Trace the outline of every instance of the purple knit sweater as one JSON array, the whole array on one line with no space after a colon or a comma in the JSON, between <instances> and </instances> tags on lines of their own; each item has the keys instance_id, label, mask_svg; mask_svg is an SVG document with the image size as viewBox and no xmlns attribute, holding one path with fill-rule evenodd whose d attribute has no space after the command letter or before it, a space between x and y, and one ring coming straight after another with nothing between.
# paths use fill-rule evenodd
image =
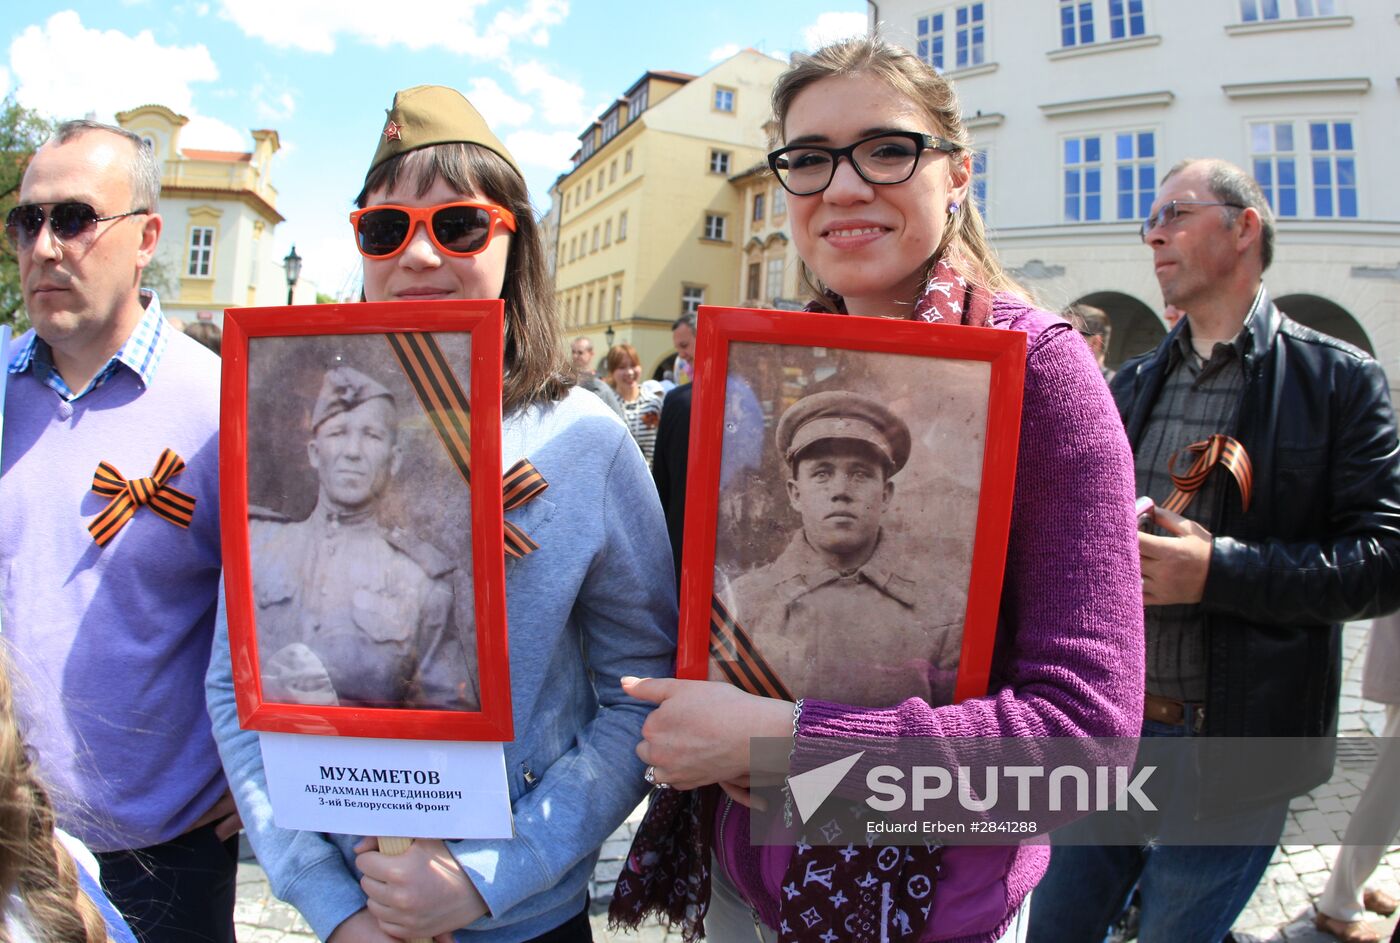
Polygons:
<instances>
[{"instance_id":1,"label":"purple knit sweater","mask_svg":"<svg viewBox=\"0 0 1400 943\"><path fill-rule=\"evenodd\" d=\"M192 339L174 331L148 387L125 366L95 389L69 404L28 372L10 377L5 403L0 501L0 591L5 639L17 671L16 700L24 732L59 808L61 825L95 851L140 848L178 836L213 805L225 786L204 703L203 676L208 665L220 571L218 472L219 361ZM182 456L188 467L169 484L197 498L192 526L186 531L142 507L108 545L98 548L85 527L108 502L90 490L97 463L109 460L128 480L150 475L164 447Z\"/></svg>"},{"instance_id":2,"label":"purple knit sweater","mask_svg":"<svg viewBox=\"0 0 1400 943\"><path fill-rule=\"evenodd\" d=\"M989 695L936 709L915 698L888 709L869 709L805 699L798 727L796 766L806 765L801 757L806 737L1136 737L1141 725L1144 669L1143 624L1134 504L1132 456L1112 400L1088 348L1064 321L1008 295L997 295L990 326L1027 332L1028 351L1013 512ZM949 847L924 940L987 943L997 938L1045 871L1051 851L1046 845ZM724 868L767 925L778 925L778 891L792 848L750 846L748 810L736 805L724 821Z\"/></svg>"}]
</instances>

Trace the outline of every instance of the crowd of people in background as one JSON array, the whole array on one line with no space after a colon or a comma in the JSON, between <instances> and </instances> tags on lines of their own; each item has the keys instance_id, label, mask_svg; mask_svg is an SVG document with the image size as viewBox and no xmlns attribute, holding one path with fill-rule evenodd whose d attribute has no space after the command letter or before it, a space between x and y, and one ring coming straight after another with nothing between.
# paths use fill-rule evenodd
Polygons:
<instances>
[{"instance_id":1,"label":"crowd of people in background","mask_svg":"<svg viewBox=\"0 0 1400 943\"><path fill-rule=\"evenodd\" d=\"M676 680L674 674L693 380L706 369L692 314L673 323L674 353L652 378L631 343L612 343L595 375L592 341L561 337L538 224L517 162L469 101L453 89L423 85L396 93L359 190L353 218L367 302L430 288L453 298L502 298L505 310L504 465L528 458L549 484L548 501L506 512L539 546L506 569L514 740L503 747L516 834L509 840L416 839L403 856L384 854L376 839L278 828L256 733L239 726L222 580L218 432L220 336L212 317L177 326L139 281L162 235L158 163L139 136L92 121L67 122L31 159L7 224L34 329L11 346L0 470L0 609L6 666L0 688L0 933L15 940L232 943L238 831L244 828L274 888L330 943L429 939L564 943L591 940L587 888L600 847L647 792L652 799L613 895L611 919L625 927L655 916L695 940L1101 943L1134 901L1142 943L1220 943L1250 898L1281 836L1289 801L1328 780L1333 756L1301 752L1289 777L1182 785L1251 802L1219 820L1254 837L1238 846L1140 845L913 845L891 859L874 848L755 843L751 831L751 737L793 737L793 762L818 762L832 738L946 738L949 764L998 737L1329 738L1337 732L1342 622L1376 617L1366 694L1394 704L1400 600L1400 446L1385 373L1371 356L1293 322L1272 303L1265 281L1276 243L1270 204L1247 172L1217 159L1183 159L1167 172L1140 233L1167 304L1165 340L1110 370L1110 318L1087 304L1049 313L997 261L971 190L973 143L951 82L914 55L873 37L797 55L772 92L776 139L768 167L786 192L793 237L811 293L808 315L901 319L1025 335L1026 357L997 637L985 696L850 705L829 689L765 698L723 681ZM892 475L910 475L909 429L880 402L847 396L834 418L814 401L772 419L794 510L818 460L834 486L890 497ZM794 582L764 595L788 616L817 591L853 586L890 613L910 608L880 557L880 516L873 532L833 550L807 521L793 536ZM1347 943L1379 941L1364 913L1394 911L1394 898L1363 883L1379 857L1360 847L1344 851L1315 915L1316 926ZM1394 750L1384 754L1358 811L1358 834L1393 834L1400 822ZM379 493L335 502L336 525L372 516ZM386 406L375 389L342 409Z\"/></svg>"}]
</instances>

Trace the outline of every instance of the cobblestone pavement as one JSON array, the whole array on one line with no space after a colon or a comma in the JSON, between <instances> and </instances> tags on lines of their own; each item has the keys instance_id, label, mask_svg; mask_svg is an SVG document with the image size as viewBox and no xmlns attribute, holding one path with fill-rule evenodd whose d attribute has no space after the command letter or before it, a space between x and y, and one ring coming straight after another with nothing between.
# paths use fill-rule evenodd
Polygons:
<instances>
[{"instance_id":1,"label":"cobblestone pavement","mask_svg":"<svg viewBox=\"0 0 1400 943\"><path fill-rule=\"evenodd\" d=\"M1330 782L1293 802L1283 844L1276 852L1253 899L1235 926L1238 943L1334 943L1334 938L1313 928L1314 903L1327 881L1347 819L1342 803L1364 788L1366 775L1342 760ZM310 943L316 939L294 909L272 897L263 871L248 853L240 866L236 918L239 943ZM605 844L590 887L595 939L601 943L678 943L680 936L651 925L638 933L612 934L606 930L606 902L641 815L638 809ZM1384 722L1384 708L1360 698L1360 678L1369 622L1348 625L1344 634L1344 680L1341 702L1340 736L1367 738L1379 734ZM1396 895L1400 890L1400 846L1392 846L1369 883ZM1371 923L1389 933L1398 918L1384 919L1372 916Z\"/></svg>"}]
</instances>

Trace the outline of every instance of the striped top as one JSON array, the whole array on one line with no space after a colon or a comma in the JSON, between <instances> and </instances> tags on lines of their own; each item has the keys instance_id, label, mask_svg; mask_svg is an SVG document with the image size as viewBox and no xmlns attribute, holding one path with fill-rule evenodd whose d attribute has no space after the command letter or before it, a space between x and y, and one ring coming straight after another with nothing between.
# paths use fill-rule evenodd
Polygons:
<instances>
[{"instance_id":1,"label":"striped top","mask_svg":"<svg viewBox=\"0 0 1400 943\"><path fill-rule=\"evenodd\" d=\"M641 449L649 467L652 463L662 404L661 398L639 390L637 399L630 402L622 401L623 417L633 438Z\"/></svg>"}]
</instances>

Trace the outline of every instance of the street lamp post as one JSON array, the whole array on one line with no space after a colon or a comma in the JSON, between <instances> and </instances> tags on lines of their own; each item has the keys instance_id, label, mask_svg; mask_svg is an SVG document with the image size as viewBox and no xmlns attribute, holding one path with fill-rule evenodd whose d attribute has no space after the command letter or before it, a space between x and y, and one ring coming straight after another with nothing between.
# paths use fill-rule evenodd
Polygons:
<instances>
[{"instance_id":1,"label":"street lamp post","mask_svg":"<svg viewBox=\"0 0 1400 943\"><path fill-rule=\"evenodd\" d=\"M283 262L288 288L287 303L290 307L293 303L293 290L299 278L303 260L297 255L294 244L288 255L284 258Z\"/></svg>"},{"instance_id":2,"label":"street lamp post","mask_svg":"<svg viewBox=\"0 0 1400 943\"><path fill-rule=\"evenodd\" d=\"M605 331L605 337L606 343L609 349L612 347L615 339L616 333L611 324L610 324Z\"/></svg>"}]
</instances>

